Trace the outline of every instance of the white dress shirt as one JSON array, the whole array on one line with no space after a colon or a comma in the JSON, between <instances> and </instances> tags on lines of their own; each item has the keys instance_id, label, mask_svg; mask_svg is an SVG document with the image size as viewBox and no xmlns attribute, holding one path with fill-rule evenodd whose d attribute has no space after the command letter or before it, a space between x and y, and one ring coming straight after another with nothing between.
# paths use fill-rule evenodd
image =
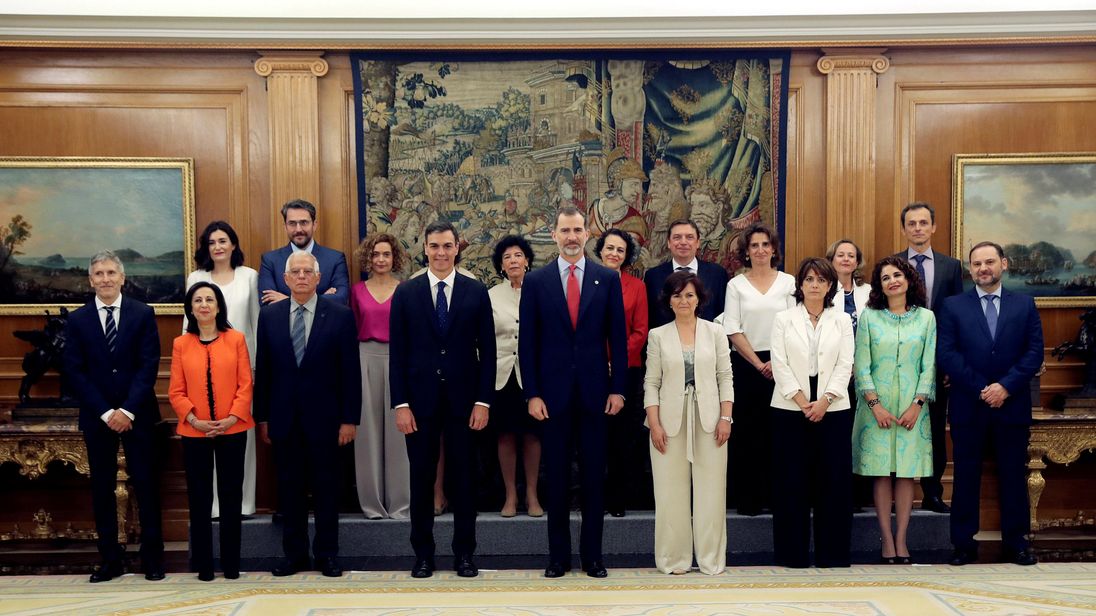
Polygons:
<instances>
[{"instance_id":1,"label":"white dress shirt","mask_svg":"<svg viewBox=\"0 0 1096 616\"><path fill-rule=\"evenodd\" d=\"M107 312L104 308L111 305L114 308L113 313L113 318L115 323L116 333L120 322L122 299L121 293L112 304L105 304L97 295L95 298L95 303L101 326L105 337L106 329L106 320ZM120 411L132 421L135 419L134 414L120 407L117 409L112 409L105 412L100 416L104 422L108 422L110 417L115 410Z\"/></svg>"}]
</instances>

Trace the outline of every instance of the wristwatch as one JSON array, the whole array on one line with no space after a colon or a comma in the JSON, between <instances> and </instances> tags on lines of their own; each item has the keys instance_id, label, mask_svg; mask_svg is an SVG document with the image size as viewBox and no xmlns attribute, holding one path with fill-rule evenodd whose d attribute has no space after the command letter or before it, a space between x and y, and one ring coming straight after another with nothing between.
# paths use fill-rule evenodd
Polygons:
<instances>
[{"instance_id":1,"label":"wristwatch","mask_svg":"<svg viewBox=\"0 0 1096 616\"><path fill-rule=\"evenodd\" d=\"M722 415L718 418L722 421L726 421L729 423L733 424L734 422L733 417L729 416L722 416Z\"/></svg>"},{"instance_id":2,"label":"wristwatch","mask_svg":"<svg viewBox=\"0 0 1096 616\"><path fill-rule=\"evenodd\" d=\"M880 404L880 401L877 397L876 399L868 400L866 403L868 408L872 408L877 405Z\"/></svg>"},{"instance_id":3,"label":"wristwatch","mask_svg":"<svg viewBox=\"0 0 1096 616\"><path fill-rule=\"evenodd\" d=\"M832 403L836 398L837 397L827 391L824 395L826 399L828 404L832 404Z\"/></svg>"},{"instance_id":4,"label":"wristwatch","mask_svg":"<svg viewBox=\"0 0 1096 616\"><path fill-rule=\"evenodd\" d=\"M919 407L923 407L925 405L926 401L925 399L921 399L919 398L914 400L914 403L918 405Z\"/></svg>"}]
</instances>

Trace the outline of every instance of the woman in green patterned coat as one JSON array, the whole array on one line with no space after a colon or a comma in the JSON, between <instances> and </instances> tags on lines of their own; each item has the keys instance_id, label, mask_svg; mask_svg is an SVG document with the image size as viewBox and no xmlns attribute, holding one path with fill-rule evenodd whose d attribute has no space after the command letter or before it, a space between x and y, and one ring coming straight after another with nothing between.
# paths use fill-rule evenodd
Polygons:
<instances>
[{"instance_id":1,"label":"woman in green patterned coat","mask_svg":"<svg viewBox=\"0 0 1096 616\"><path fill-rule=\"evenodd\" d=\"M902 258L887 257L877 263L872 273L870 299L858 322L854 359L854 369L858 401L852 436L854 473L875 478L873 494L881 535L881 559L884 564L911 564L906 539L913 499L915 479L931 474L933 469L930 420L926 401L935 397L935 372L936 323L932 312L927 309L924 283L909 262ZM893 501L896 514L896 529L892 536L890 510Z\"/></svg>"}]
</instances>

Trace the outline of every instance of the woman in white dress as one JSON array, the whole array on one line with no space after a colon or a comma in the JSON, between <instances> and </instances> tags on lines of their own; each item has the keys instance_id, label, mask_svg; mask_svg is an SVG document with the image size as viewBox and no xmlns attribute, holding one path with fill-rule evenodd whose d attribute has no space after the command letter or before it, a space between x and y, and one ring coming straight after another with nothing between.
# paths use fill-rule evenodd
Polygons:
<instances>
[{"instance_id":1,"label":"woman in white dress","mask_svg":"<svg viewBox=\"0 0 1096 616\"><path fill-rule=\"evenodd\" d=\"M779 237L770 226L756 222L744 231L738 250L740 260L748 266L746 272L733 277L727 284L723 325L733 349L731 358L735 380L735 429L730 451L730 489L739 514L755 516L770 505L771 417L770 404L774 388L770 355L772 326L776 314L794 306L795 277L775 269L781 262Z\"/></svg>"},{"instance_id":2,"label":"woman in white dress","mask_svg":"<svg viewBox=\"0 0 1096 616\"><path fill-rule=\"evenodd\" d=\"M255 360L255 335L260 305L258 298L257 271L244 265L244 255L239 246L238 235L227 222L218 220L208 224L200 236L194 258L197 267L187 278L186 285L188 289L198 281L211 282L219 288L224 296L228 320L232 328L243 333L253 369ZM255 512L256 466L254 429L249 429L247 433L241 514L250 515ZM219 517L219 506L214 485L213 517ZM184 316L183 333L189 324Z\"/></svg>"}]
</instances>

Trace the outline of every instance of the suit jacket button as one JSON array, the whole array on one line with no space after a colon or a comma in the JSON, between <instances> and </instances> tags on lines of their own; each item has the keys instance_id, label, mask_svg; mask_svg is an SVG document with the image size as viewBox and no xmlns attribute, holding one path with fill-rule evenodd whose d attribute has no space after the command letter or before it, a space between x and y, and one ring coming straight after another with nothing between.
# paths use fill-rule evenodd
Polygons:
<instances>
[{"instance_id":1,"label":"suit jacket button","mask_svg":"<svg viewBox=\"0 0 1096 616\"><path fill-rule=\"evenodd\" d=\"M442 374L442 371L442 370L440 369L436 370L436 372L439 376L440 375Z\"/></svg>"},{"instance_id":2,"label":"suit jacket button","mask_svg":"<svg viewBox=\"0 0 1096 616\"><path fill-rule=\"evenodd\" d=\"M441 355L445 355L446 354L446 350L445 349L441 349L440 353Z\"/></svg>"},{"instance_id":3,"label":"suit jacket button","mask_svg":"<svg viewBox=\"0 0 1096 616\"><path fill-rule=\"evenodd\" d=\"M116 373L119 371L116 369L112 369L112 373Z\"/></svg>"}]
</instances>

